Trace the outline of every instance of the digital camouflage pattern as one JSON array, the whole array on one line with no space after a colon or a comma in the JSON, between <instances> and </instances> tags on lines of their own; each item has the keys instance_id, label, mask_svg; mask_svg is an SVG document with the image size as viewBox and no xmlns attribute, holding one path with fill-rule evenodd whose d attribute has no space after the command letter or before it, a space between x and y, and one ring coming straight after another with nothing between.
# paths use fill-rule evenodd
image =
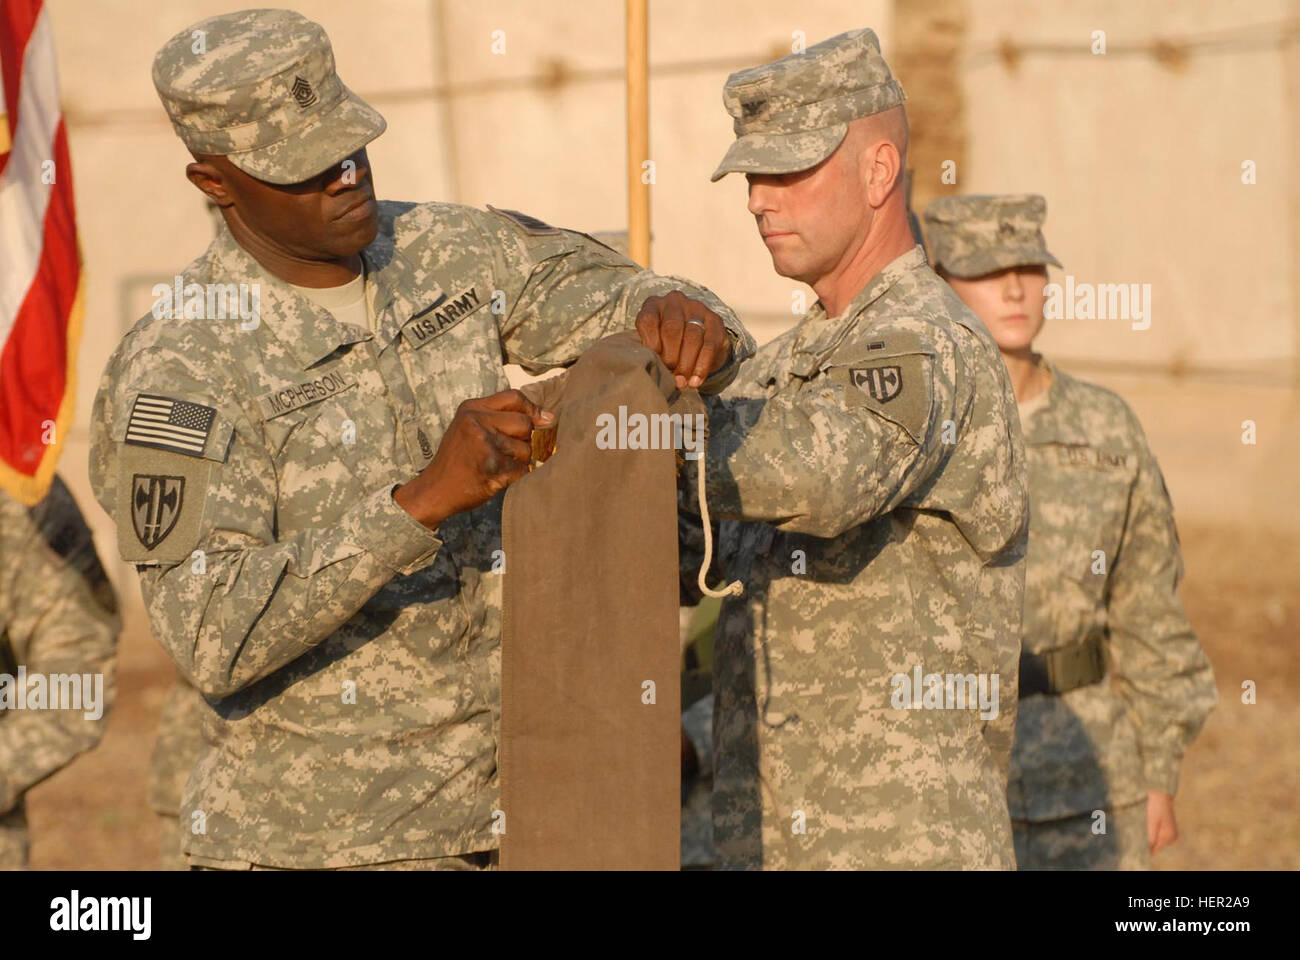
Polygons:
<instances>
[{"instance_id":1,"label":"digital camouflage pattern","mask_svg":"<svg viewBox=\"0 0 1300 960\"><path fill-rule=\"evenodd\" d=\"M906 99L902 86L894 79L882 55L876 34L870 29L855 29L772 62L731 74L723 89L724 107L732 117L736 137L711 179L715 182L730 172L779 174L807 170L829 157L844 138L850 121L901 105Z\"/></svg>"},{"instance_id":2,"label":"digital camouflage pattern","mask_svg":"<svg viewBox=\"0 0 1300 960\"><path fill-rule=\"evenodd\" d=\"M1039 823L1012 821L1018 870L1144 870L1149 868L1150 860L1148 836L1147 807L1145 800L1114 809L1106 809L1104 822L1095 812Z\"/></svg>"},{"instance_id":3,"label":"digital camouflage pattern","mask_svg":"<svg viewBox=\"0 0 1300 960\"><path fill-rule=\"evenodd\" d=\"M707 290L644 270L590 238L513 213L447 205L380 202L380 234L361 254L374 297L378 333L343 323L264 271L223 226L207 252L183 271L185 284L259 283L260 322L251 329L237 318L141 319L119 345L104 374L92 419L91 477L98 499L117 522L120 553L138 568L153 633L212 706L204 716L204 748L181 800L182 824L200 811L205 831L186 837L191 863L222 866L337 867L465 854L498 846L489 824L497 802L495 757L500 675L500 496L429 531L394 503L391 491L429 463L460 402L509 388L503 364L516 362L532 373L574 361L588 346L615 330L630 328L645 297L680 288L723 316L736 343L734 360L704 384L721 390L754 344L730 311ZM176 402L199 439L197 454L132 442L131 417L142 394L150 404Z\"/></svg>"},{"instance_id":4,"label":"digital camouflage pattern","mask_svg":"<svg viewBox=\"0 0 1300 960\"><path fill-rule=\"evenodd\" d=\"M26 863L28 842L23 800L24 792L100 742L115 693L116 644L120 626L116 597L97 556L91 532L63 481L56 475L45 498L31 508L0 492L0 674L6 674L5 686L13 685L19 667L26 667L26 676L61 674L103 674L103 715L97 719L85 717L81 709L0 709L0 867L20 867Z\"/></svg>"},{"instance_id":5,"label":"digital camouflage pattern","mask_svg":"<svg viewBox=\"0 0 1300 960\"><path fill-rule=\"evenodd\" d=\"M1176 596L1182 565L1171 503L1158 466L1134 413L1113 391L1075 379L1043 359L1051 379L1045 403L1024 424L1031 502L1023 645L1027 653L1039 654L1100 638L1107 656L1107 675L1101 682L1054 695L1036 694L1021 700L1008 796L1012 819L1039 822L1145 801L1148 790L1176 794L1181 758L1217 700L1213 672Z\"/></svg>"},{"instance_id":6,"label":"digital camouflage pattern","mask_svg":"<svg viewBox=\"0 0 1300 960\"><path fill-rule=\"evenodd\" d=\"M290 10L258 9L221 15L199 22L174 36L158 51L153 64L153 82L178 136L194 154L225 155L241 170L264 181L280 184L302 182L333 166L385 132L384 118L342 84L336 72L331 45L323 27Z\"/></svg>"},{"instance_id":7,"label":"digital camouflage pattern","mask_svg":"<svg viewBox=\"0 0 1300 960\"><path fill-rule=\"evenodd\" d=\"M148 802L159 818L160 832L160 864L163 869L184 869L188 864L182 852L185 835L193 825L191 821L179 822L179 816L184 788L202 750L202 731L203 715L211 710L202 696L178 671L165 697L158 721L158 732L151 759L148 787Z\"/></svg>"},{"instance_id":8,"label":"digital camouflage pattern","mask_svg":"<svg viewBox=\"0 0 1300 960\"><path fill-rule=\"evenodd\" d=\"M1014 266L1047 265L1062 266L1047 249L1042 229L1046 213L1046 200L1040 195L964 195L939 198L928 206L924 215L930 258L935 267L959 278L974 278Z\"/></svg>"},{"instance_id":9,"label":"digital camouflage pattern","mask_svg":"<svg viewBox=\"0 0 1300 960\"><path fill-rule=\"evenodd\" d=\"M727 574L744 582L745 594L724 600L714 655L714 839L722 866L731 868L1014 867L1005 791L1014 725L1028 505L1023 450L1009 378L988 332L926 264L923 251L916 246L878 274L839 317L830 318L818 302L797 327L764 346L721 397L708 401L707 497L711 514L722 518L720 548ZM974 709L911 709L893 706L894 676L922 673L997 675L1000 712L986 723ZM687 526L682 549L699 547Z\"/></svg>"}]
</instances>

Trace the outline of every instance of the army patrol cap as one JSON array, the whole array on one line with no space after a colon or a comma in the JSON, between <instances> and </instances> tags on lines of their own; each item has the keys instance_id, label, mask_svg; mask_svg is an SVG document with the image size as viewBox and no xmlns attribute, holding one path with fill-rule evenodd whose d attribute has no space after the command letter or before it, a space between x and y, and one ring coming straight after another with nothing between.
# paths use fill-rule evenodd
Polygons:
<instances>
[{"instance_id":1,"label":"army patrol cap","mask_svg":"<svg viewBox=\"0 0 1300 960\"><path fill-rule=\"evenodd\" d=\"M178 136L193 153L226 156L235 166L254 177L275 184L299 183L329 169L380 135L387 127L382 116L343 85L336 72L331 45L323 27L290 10L256 9L221 15L196 23L170 39L154 57L153 82Z\"/></svg>"},{"instance_id":2,"label":"army patrol cap","mask_svg":"<svg viewBox=\"0 0 1300 960\"><path fill-rule=\"evenodd\" d=\"M927 207L924 217L930 257L933 265L958 278L973 278L1011 267L1045 265L1061 266L1060 262L1047 250L1042 230L1046 212L1046 201L1041 195L975 195L944 197L936 200Z\"/></svg>"},{"instance_id":3,"label":"army patrol cap","mask_svg":"<svg viewBox=\"0 0 1300 960\"><path fill-rule=\"evenodd\" d=\"M714 182L731 172L777 174L798 172L815 166L830 156L843 140L851 120L885 111L904 103L906 96L881 54L875 31L866 28L847 32L770 63L729 75L722 96L737 137L711 178Z\"/></svg>"}]
</instances>

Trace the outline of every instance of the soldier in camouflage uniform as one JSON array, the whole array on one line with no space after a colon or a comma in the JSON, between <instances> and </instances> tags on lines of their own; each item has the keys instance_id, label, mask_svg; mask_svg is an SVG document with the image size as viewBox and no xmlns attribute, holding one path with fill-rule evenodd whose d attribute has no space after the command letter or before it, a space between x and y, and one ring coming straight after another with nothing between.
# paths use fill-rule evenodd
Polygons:
<instances>
[{"instance_id":1,"label":"soldier in camouflage uniform","mask_svg":"<svg viewBox=\"0 0 1300 960\"><path fill-rule=\"evenodd\" d=\"M504 363L536 372L569 363L600 337L634 325L679 379L708 391L724 387L753 344L729 310L704 289L654 275L589 238L510 211L375 201L364 145L384 131L383 118L339 83L325 31L289 11L248 11L206 19L167 42L154 61L154 81L178 134L195 157L187 176L223 209L224 226L205 254L185 268L172 317L164 304L134 325L111 358L96 398L91 469L96 495L117 522L120 554L138 567L150 623L179 668L206 698L201 752L179 810L191 866L223 868L464 867L488 864L498 843L496 759L500 669L500 491L528 469L531 429L550 418L508 385ZM205 308L202 297L238 283L256 285L256 308L235 316Z\"/></svg>"},{"instance_id":2,"label":"soldier in camouflage uniform","mask_svg":"<svg viewBox=\"0 0 1300 960\"><path fill-rule=\"evenodd\" d=\"M28 840L23 795L30 788L100 742L115 693L116 644L120 626L116 598L97 556L90 531L63 481L56 476L46 496L31 508L0 492L0 868L22 867L27 861ZM15 701L20 667L29 685L35 676L44 677L48 692L43 710ZM81 701L52 710L53 675L71 675L80 682ZM95 674L102 677L102 698L96 711L85 696L95 696ZM93 677L88 689L83 678Z\"/></svg>"},{"instance_id":3,"label":"soldier in camouflage uniform","mask_svg":"<svg viewBox=\"0 0 1300 960\"><path fill-rule=\"evenodd\" d=\"M723 868L1012 867L1014 863L1005 792L1013 726L1027 516L1023 453L1010 384L987 330L933 273L910 234L902 192L907 139L903 97L870 30L856 30L727 79L723 98L738 136L713 178L735 171L749 175L749 205L779 274L809 283L820 298L797 327L764 346L720 398L709 400L707 507L722 518L720 552L746 593L724 602L715 648L714 838ZM901 696L914 675L962 676L1000 694L996 712L953 698Z\"/></svg>"},{"instance_id":4,"label":"soldier in camouflage uniform","mask_svg":"<svg viewBox=\"0 0 1300 960\"><path fill-rule=\"evenodd\" d=\"M1019 709L1008 796L1020 869L1146 868L1151 853L1176 839L1173 805L1181 758L1217 699L1212 672L1176 594L1182 566L1169 495L1137 419L1119 395L1068 375L1031 348L1042 327L1047 264L1061 266L1047 250L1042 232L1046 206L1041 195L950 197L933 202L925 215L935 266L985 323L1000 347L1016 390L1028 460L1031 508Z\"/></svg>"}]
</instances>

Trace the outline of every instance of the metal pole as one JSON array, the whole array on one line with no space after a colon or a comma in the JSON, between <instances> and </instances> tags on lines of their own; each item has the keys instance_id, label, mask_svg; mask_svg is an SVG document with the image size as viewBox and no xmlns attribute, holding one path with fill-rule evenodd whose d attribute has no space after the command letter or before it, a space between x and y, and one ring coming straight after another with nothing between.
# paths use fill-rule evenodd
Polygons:
<instances>
[{"instance_id":1,"label":"metal pole","mask_svg":"<svg viewBox=\"0 0 1300 960\"><path fill-rule=\"evenodd\" d=\"M630 259L648 268L651 264L650 241L650 186L643 182L643 162L649 159L648 46L648 0L626 0L626 56L628 215L628 250Z\"/></svg>"}]
</instances>

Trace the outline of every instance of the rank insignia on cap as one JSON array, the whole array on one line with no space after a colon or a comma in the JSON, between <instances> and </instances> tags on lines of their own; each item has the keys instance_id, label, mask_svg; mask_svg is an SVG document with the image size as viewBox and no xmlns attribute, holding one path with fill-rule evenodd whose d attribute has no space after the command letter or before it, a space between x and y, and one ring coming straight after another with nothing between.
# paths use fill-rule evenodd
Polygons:
<instances>
[{"instance_id":1,"label":"rank insignia on cap","mask_svg":"<svg viewBox=\"0 0 1300 960\"><path fill-rule=\"evenodd\" d=\"M899 366L892 365L886 366L851 370L851 379L853 384L880 402L885 403L895 398L902 391L902 372Z\"/></svg>"},{"instance_id":2,"label":"rank insignia on cap","mask_svg":"<svg viewBox=\"0 0 1300 960\"><path fill-rule=\"evenodd\" d=\"M759 116L763 111L767 104L766 98L746 101L741 102L742 120L752 120Z\"/></svg>"},{"instance_id":3,"label":"rank insignia on cap","mask_svg":"<svg viewBox=\"0 0 1300 960\"><path fill-rule=\"evenodd\" d=\"M128 422L125 438L127 443L154 448L195 457L202 457L216 414L215 408L191 402L160 396L141 394L136 397Z\"/></svg>"},{"instance_id":4,"label":"rank insignia on cap","mask_svg":"<svg viewBox=\"0 0 1300 960\"><path fill-rule=\"evenodd\" d=\"M294 82L290 91L301 109L306 109L317 102L317 97L309 82L301 76L295 75Z\"/></svg>"},{"instance_id":5,"label":"rank insignia on cap","mask_svg":"<svg viewBox=\"0 0 1300 960\"><path fill-rule=\"evenodd\" d=\"M176 476L134 474L133 481L131 511L134 530L140 542L147 550L151 550L159 544L172 532L181 513L185 482L184 477Z\"/></svg>"}]
</instances>

